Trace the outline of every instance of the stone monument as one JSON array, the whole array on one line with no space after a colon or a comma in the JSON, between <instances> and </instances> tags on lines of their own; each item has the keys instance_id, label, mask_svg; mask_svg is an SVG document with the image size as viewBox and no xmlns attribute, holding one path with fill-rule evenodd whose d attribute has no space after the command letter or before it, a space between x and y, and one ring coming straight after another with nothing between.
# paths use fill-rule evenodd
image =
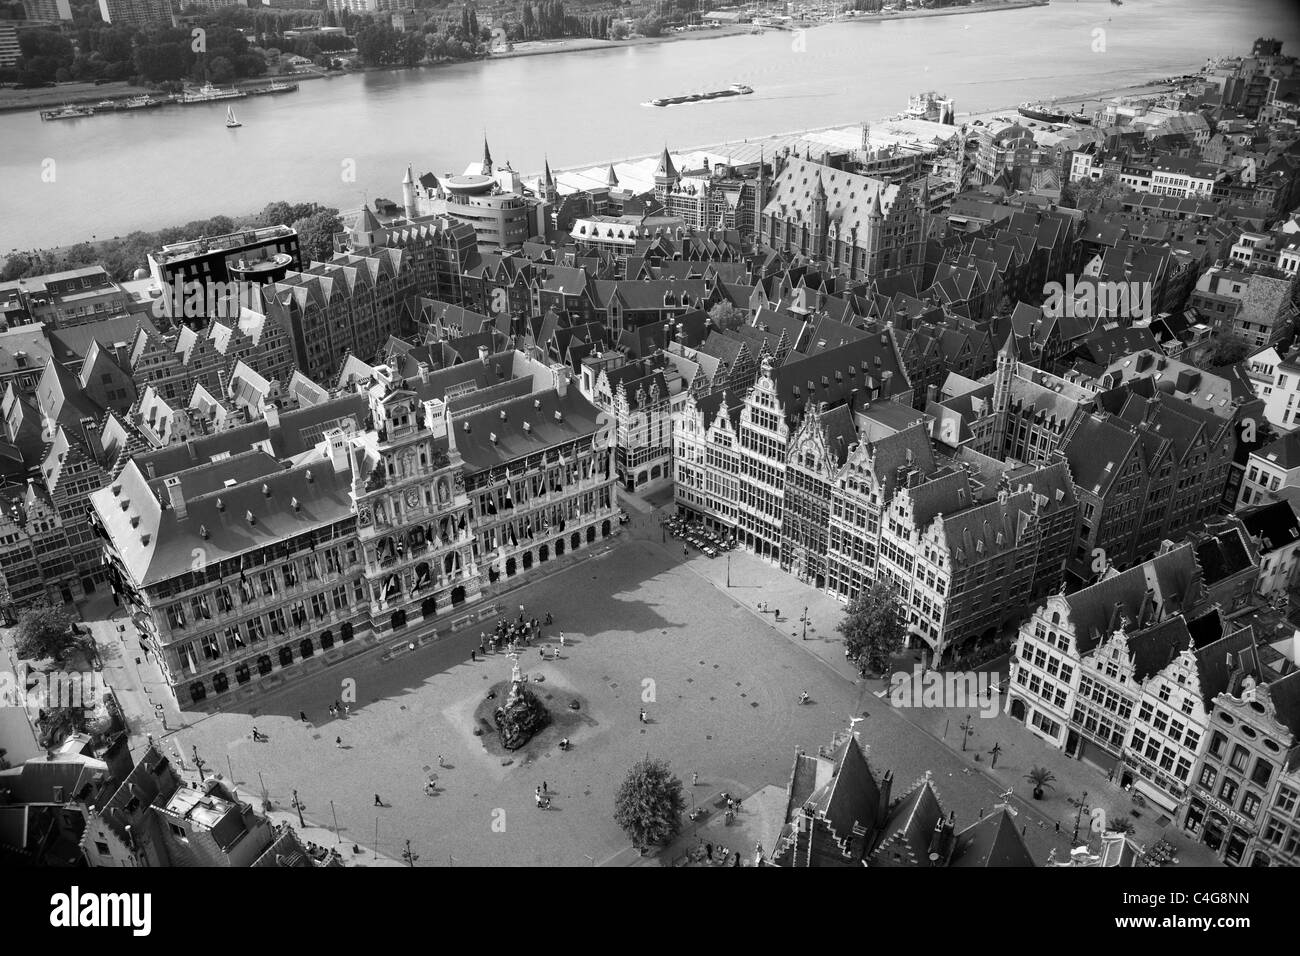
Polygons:
<instances>
[{"instance_id":1,"label":"stone monument","mask_svg":"<svg viewBox=\"0 0 1300 956\"><path fill-rule=\"evenodd\" d=\"M525 677L520 670L518 652L509 655L512 663L511 685L504 705L495 711L494 720L503 747L508 750L515 750L521 747L550 723L550 716L543 704L528 687Z\"/></svg>"}]
</instances>

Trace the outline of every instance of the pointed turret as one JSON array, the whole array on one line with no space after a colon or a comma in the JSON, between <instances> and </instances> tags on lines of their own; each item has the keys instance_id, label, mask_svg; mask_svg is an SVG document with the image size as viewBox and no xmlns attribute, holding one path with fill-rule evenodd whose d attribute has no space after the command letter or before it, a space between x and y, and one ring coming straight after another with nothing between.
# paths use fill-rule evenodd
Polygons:
<instances>
[{"instance_id":1,"label":"pointed turret","mask_svg":"<svg viewBox=\"0 0 1300 956\"><path fill-rule=\"evenodd\" d=\"M676 169L666 147L665 147L654 173L656 198L662 201L679 177Z\"/></svg>"},{"instance_id":2,"label":"pointed turret","mask_svg":"<svg viewBox=\"0 0 1300 956\"><path fill-rule=\"evenodd\" d=\"M353 249L373 248L379 244L378 237L383 228L375 215L369 209L368 205L364 205L356 222L349 232L349 247Z\"/></svg>"},{"instance_id":3,"label":"pointed turret","mask_svg":"<svg viewBox=\"0 0 1300 956\"><path fill-rule=\"evenodd\" d=\"M547 157L544 162L543 193L543 198L548 202L555 203L558 197L558 193L554 177L549 164L549 160Z\"/></svg>"},{"instance_id":4,"label":"pointed turret","mask_svg":"<svg viewBox=\"0 0 1300 956\"><path fill-rule=\"evenodd\" d=\"M666 147L663 151L658 165L654 174L656 179L663 177L670 179L677 179L678 175L670 155Z\"/></svg>"},{"instance_id":5,"label":"pointed turret","mask_svg":"<svg viewBox=\"0 0 1300 956\"><path fill-rule=\"evenodd\" d=\"M880 195L881 190L877 189L873 196L868 215L869 219L876 220L883 220L884 216Z\"/></svg>"},{"instance_id":6,"label":"pointed turret","mask_svg":"<svg viewBox=\"0 0 1300 956\"><path fill-rule=\"evenodd\" d=\"M485 135L484 140L484 151L482 167L482 174L486 176L492 175L493 171L493 164L487 139Z\"/></svg>"},{"instance_id":7,"label":"pointed turret","mask_svg":"<svg viewBox=\"0 0 1300 956\"><path fill-rule=\"evenodd\" d=\"M606 185L612 190L618 188L619 185L619 181L612 163L608 166Z\"/></svg>"},{"instance_id":8,"label":"pointed turret","mask_svg":"<svg viewBox=\"0 0 1300 956\"><path fill-rule=\"evenodd\" d=\"M416 204L416 187L411 167L408 165L405 176L402 182L402 190L404 213L408 219L414 219L417 213Z\"/></svg>"}]
</instances>

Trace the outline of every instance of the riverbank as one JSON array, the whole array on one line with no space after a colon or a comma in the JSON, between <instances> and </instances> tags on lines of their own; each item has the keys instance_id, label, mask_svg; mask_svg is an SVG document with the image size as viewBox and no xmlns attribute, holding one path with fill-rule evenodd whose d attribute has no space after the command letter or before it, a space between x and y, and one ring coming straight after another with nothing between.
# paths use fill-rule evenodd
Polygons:
<instances>
[{"instance_id":1,"label":"riverbank","mask_svg":"<svg viewBox=\"0 0 1300 956\"><path fill-rule=\"evenodd\" d=\"M556 40L527 41L513 44L513 49L501 49L490 51L487 60L497 60L591 50L607 50L635 46L647 46L680 41L706 39L747 34L763 29L744 24L666 34L658 37L635 37L617 41L594 38L567 38Z\"/></svg>"},{"instance_id":2,"label":"riverbank","mask_svg":"<svg viewBox=\"0 0 1300 956\"><path fill-rule=\"evenodd\" d=\"M117 101L145 95L161 98L169 96L155 89L118 82L96 85L92 82L59 84L55 87L26 90L0 89L0 113L55 108L67 105L93 105L106 101ZM329 78L330 74L303 72L229 83L225 86L248 91L253 91L269 86L274 82L293 84L306 80ZM344 76L349 74L337 73L331 75Z\"/></svg>"},{"instance_id":3,"label":"riverbank","mask_svg":"<svg viewBox=\"0 0 1300 956\"><path fill-rule=\"evenodd\" d=\"M1050 0L978 0L967 6L912 10L875 13L862 13L846 19L868 21L883 21L997 11L1049 6Z\"/></svg>"},{"instance_id":4,"label":"riverbank","mask_svg":"<svg viewBox=\"0 0 1300 956\"><path fill-rule=\"evenodd\" d=\"M674 154L701 152L730 156L738 147L762 145L768 148L768 155L796 138L829 131L850 128L856 124L842 122L702 145L673 149ZM1062 107L1077 108L1076 104L1086 106L1089 112L1117 96L1158 96L1173 89L1173 85L1165 81L1152 81L1144 84L1136 84L1053 97ZM658 157L659 152L612 159L601 158L579 163L553 167L553 175L558 175L625 163L634 163ZM958 126L978 120L985 122L999 116L1024 121L1017 112L1018 103L990 109L956 114ZM539 177L541 172L537 171L524 177L525 181ZM883 123L886 117L872 121Z\"/></svg>"}]
</instances>

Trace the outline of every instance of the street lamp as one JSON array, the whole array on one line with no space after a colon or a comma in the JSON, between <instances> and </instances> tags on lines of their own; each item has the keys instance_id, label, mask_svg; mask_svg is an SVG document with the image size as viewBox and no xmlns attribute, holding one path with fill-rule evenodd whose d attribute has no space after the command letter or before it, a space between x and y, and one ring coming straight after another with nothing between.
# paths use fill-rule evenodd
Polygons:
<instances>
[{"instance_id":1,"label":"street lamp","mask_svg":"<svg viewBox=\"0 0 1300 956\"><path fill-rule=\"evenodd\" d=\"M991 769L995 769L996 765L997 759L1001 751L1000 743L996 742L989 752L992 756Z\"/></svg>"},{"instance_id":2,"label":"street lamp","mask_svg":"<svg viewBox=\"0 0 1300 956\"><path fill-rule=\"evenodd\" d=\"M1072 840L1073 844L1077 845L1079 829L1083 813L1090 809L1087 803L1088 794L1085 790L1079 799L1071 798L1070 803L1076 806L1077 810Z\"/></svg>"},{"instance_id":3,"label":"street lamp","mask_svg":"<svg viewBox=\"0 0 1300 956\"><path fill-rule=\"evenodd\" d=\"M302 813L304 806L300 800L296 789L292 791L292 799L291 804L297 812L301 828L305 828L305 821Z\"/></svg>"},{"instance_id":4,"label":"street lamp","mask_svg":"<svg viewBox=\"0 0 1300 956\"><path fill-rule=\"evenodd\" d=\"M203 782L204 778L204 768L206 764L199 756L196 745L192 745L193 760L200 775L200 782Z\"/></svg>"},{"instance_id":5,"label":"street lamp","mask_svg":"<svg viewBox=\"0 0 1300 956\"><path fill-rule=\"evenodd\" d=\"M407 863L408 867L413 867L415 861L419 859L419 854L413 852L411 848L411 842L408 838L405 842L405 848L402 854L402 859Z\"/></svg>"},{"instance_id":6,"label":"street lamp","mask_svg":"<svg viewBox=\"0 0 1300 956\"><path fill-rule=\"evenodd\" d=\"M972 715L967 714L959 727L962 732L962 751L965 752L967 748L967 739L973 734Z\"/></svg>"},{"instance_id":7,"label":"street lamp","mask_svg":"<svg viewBox=\"0 0 1300 956\"><path fill-rule=\"evenodd\" d=\"M802 620L803 628L802 641L807 639L808 612L808 608L805 607L803 613Z\"/></svg>"}]
</instances>

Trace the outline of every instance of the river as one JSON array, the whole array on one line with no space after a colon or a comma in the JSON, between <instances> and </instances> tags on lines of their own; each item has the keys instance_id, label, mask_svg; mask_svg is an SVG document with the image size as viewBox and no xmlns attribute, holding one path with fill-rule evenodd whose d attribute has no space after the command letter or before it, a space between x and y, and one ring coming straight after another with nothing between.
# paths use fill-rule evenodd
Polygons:
<instances>
[{"instance_id":1,"label":"river","mask_svg":"<svg viewBox=\"0 0 1300 956\"><path fill-rule=\"evenodd\" d=\"M460 170L480 156L485 132L495 160L525 172L540 170L544 155L559 168L754 136L878 118L901 111L911 93L932 88L953 95L959 113L1000 108L1026 99L1112 88L1194 70L1210 56L1247 52L1257 35L1278 36L1289 53L1300 54L1300 27L1291 0L1124 0L1054 0L1048 7L879 22L843 22L814 28L798 36L780 32L547 55L307 81L293 94L234 101L242 129L225 129L225 102L43 123L36 112L0 115L0 254L175 224L212 215L251 213L270 200L318 201L349 208L379 196L400 200L400 182L408 162L419 172ZM755 95L659 109L640 105L651 98L734 84L750 84Z\"/></svg>"}]
</instances>

